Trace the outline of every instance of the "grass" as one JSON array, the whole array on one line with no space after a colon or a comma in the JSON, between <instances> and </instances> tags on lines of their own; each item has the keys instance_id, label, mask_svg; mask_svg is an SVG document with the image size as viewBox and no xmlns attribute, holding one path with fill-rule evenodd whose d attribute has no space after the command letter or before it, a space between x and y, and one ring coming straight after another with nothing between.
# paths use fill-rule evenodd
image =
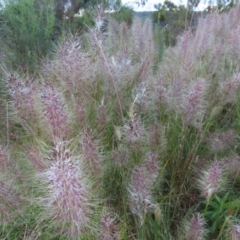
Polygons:
<instances>
[{"instance_id":1,"label":"grass","mask_svg":"<svg viewBox=\"0 0 240 240\"><path fill-rule=\"evenodd\" d=\"M179 36L176 46L166 49L163 56L155 42L157 34L153 32L151 22L134 19L131 27L109 20L107 31L103 32L97 28L92 28L83 36L71 35L63 38L50 58L43 61L34 80L28 75L14 72L6 67L2 68L8 96L7 135L3 137L0 152L1 175L0 180L0 218L1 222L0 239L141 239L180 239L239 239L239 202L238 198L240 161L239 156L239 88L240 84L238 47L240 43L237 26L239 5L228 13L221 14L213 13L200 20L195 32L188 31Z\"/></svg>"}]
</instances>

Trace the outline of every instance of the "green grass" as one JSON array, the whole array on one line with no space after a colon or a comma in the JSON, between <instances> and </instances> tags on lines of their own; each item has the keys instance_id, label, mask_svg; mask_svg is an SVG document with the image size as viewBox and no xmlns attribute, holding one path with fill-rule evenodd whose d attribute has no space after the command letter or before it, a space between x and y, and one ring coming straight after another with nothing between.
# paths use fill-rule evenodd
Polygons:
<instances>
[{"instance_id":1,"label":"green grass","mask_svg":"<svg viewBox=\"0 0 240 240\"><path fill-rule=\"evenodd\" d=\"M156 39L159 33L153 33L151 22L134 19L131 27L116 22L110 18L107 33L93 28L83 37L69 35L61 40L51 58L43 62L33 81L31 75L17 74L5 67L3 73L7 89L9 114L6 126L7 132L0 149L0 239L86 239L161 240L238 239L236 228L239 226L239 202L238 198L240 162L239 155L240 100L239 95L240 79L238 69L239 52L232 52L237 43L229 40L226 36L236 37L235 41L239 41L233 27L237 19L238 6L230 15L226 14L208 16L200 21L195 33L186 32L180 37L176 46L163 51L162 43ZM227 22L232 26L219 25L220 19Z\"/></svg>"}]
</instances>

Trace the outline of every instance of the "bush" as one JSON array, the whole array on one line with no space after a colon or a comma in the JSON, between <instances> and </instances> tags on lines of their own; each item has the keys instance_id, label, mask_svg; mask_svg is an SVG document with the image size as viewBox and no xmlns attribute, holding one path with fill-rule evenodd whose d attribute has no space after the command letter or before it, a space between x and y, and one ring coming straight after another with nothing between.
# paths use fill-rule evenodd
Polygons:
<instances>
[{"instance_id":1,"label":"bush","mask_svg":"<svg viewBox=\"0 0 240 240\"><path fill-rule=\"evenodd\" d=\"M9 0L5 2L5 8L2 10L1 35L0 41L3 43L4 47L5 58L3 60L6 64L10 64L14 67L25 71L34 69L41 58L47 55L52 46L52 41L54 33L55 16L53 2L44 0L40 2L33 0L21 0L17 1L13 0Z\"/></svg>"},{"instance_id":2,"label":"bush","mask_svg":"<svg viewBox=\"0 0 240 240\"><path fill-rule=\"evenodd\" d=\"M132 9L128 7L122 6L119 10L114 13L111 14L112 17L116 20L121 23L121 22L125 22L129 25L133 24L132 23L133 17L133 11Z\"/></svg>"}]
</instances>

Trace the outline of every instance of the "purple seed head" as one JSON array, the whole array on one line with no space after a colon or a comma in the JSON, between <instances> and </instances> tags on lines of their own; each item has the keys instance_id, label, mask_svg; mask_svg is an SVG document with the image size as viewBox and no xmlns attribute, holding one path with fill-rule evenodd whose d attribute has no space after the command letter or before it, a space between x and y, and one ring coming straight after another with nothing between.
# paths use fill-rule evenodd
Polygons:
<instances>
[{"instance_id":1,"label":"purple seed head","mask_svg":"<svg viewBox=\"0 0 240 240\"><path fill-rule=\"evenodd\" d=\"M204 225L205 225L204 219L202 217L199 213L196 213L186 224L184 230L184 234L185 238L183 239L190 240L202 240L204 239L205 231Z\"/></svg>"},{"instance_id":2,"label":"purple seed head","mask_svg":"<svg viewBox=\"0 0 240 240\"><path fill-rule=\"evenodd\" d=\"M101 174L102 170L101 161L99 152L99 148L98 143L93 137L92 133L89 131L85 131L83 135L81 144L82 146L82 151L83 157L85 160L85 162L86 166L90 168L91 172L97 175Z\"/></svg>"},{"instance_id":3,"label":"purple seed head","mask_svg":"<svg viewBox=\"0 0 240 240\"><path fill-rule=\"evenodd\" d=\"M228 227L227 231L229 238L229 239L234 240L239 240L240 238L240 226L239 224L235 224L233 225Z\"/></svg>"},{"instance_id":4,"label":"purple seed head","mask_svg":"<svg viewBox=\"0 0 240 240\"><path fill-rule=\"evenodd\" d=\"M46 207L47 213L54 221L59 226L69 226L68 233L74 237L79 236L90 223L89 219L91 212L90 201L91 203L91 191L88 184L86 182L86 178L81 170L79 166L78 159L71 154L73 153L62 144L59 144L56 148L52 155L52 164L45 171L39 174L40 178L47 186L47 192L45 196L42 200L42 204Z\"/></svg>"},{"instance_id":5,"label":"purple seed head","mask_svg":"<svg viewBox=\"0 0 240 240\"><path fill-rule=\"evenodd\" d=\"M117 217L112 214L108 213L104 213L100 221L100 239L103 240L109 240L116 239L119 235L119 231L117 221Z\"/></svg>"},{"instance_id":6,"label":"purple seed head","mask_svg":"<svg viewBox=\"0 0 240 240\"><path fill-rule=\"evenodd\" d=\"M210 199L213 194L215 193L223 190L224 178L223 180L224 171L222 166L220 162L218 161L214 161L207 170L206 170L202 172L202 176L199 182L199 186L202 194L206 199Z\"/></svg>"},{"instance_id":7,"label":"purple seed head","mask_svg":"<svg viewBox=\"0 0 240 240\"><path fill-rule=\"evenodd\" d=\"M68 121L69 121L67 113L63 103L61 100L60 95L53 87L50 83L45 83L44 86L44 91L42 96L43 104L43 108L44 108L43 112L46 119L46 121L54 138L63 138L68 136L69 132L69 127Z\"/></svg>"},{"instance_id":8,"label":"purple seed head","mask_svg":"<svg viewBox=\"0 0 240 240\"><path fill-rule=\"evenodd\" d=\"M201 119L204 113L204 95L207 84L205 79L199 78L191 86L189 91L184 98L182 105L182 112L183 120L187 125L191 124L190 125L198 123Z\"/></svg>"}]
</instances>

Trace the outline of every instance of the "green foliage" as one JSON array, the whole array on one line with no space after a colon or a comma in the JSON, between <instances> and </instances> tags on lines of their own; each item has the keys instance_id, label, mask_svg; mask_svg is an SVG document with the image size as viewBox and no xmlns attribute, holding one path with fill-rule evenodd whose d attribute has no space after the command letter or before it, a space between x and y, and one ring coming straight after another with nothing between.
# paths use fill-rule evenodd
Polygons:
<instances>
[{"instance_id":1,"label":"green foliage","mask_svg":"<svg viewBox=\"0 0 240 240\"><path fill-rule=\"evenodd\" d=\"M154 29L154 39L156 44L157 52L158 53L156 57L157 62L156 65L157 67L157 65L162 59L164 55L165 47L166 49L165 42L165 37L164 33L165 33L164 29L161 28L157 26L155 26Z\"/></svg>"},{"instance_id":2,"label":"green foliage","mask_svg":"<svg viewBox=\"0 0 240 240\"><path fill-rule=\"evenodd\" d=\"M217 8L218 12L227 12L232 8L238 4L240 2L237 0L218 0L217 3Z\"/></svg>"},{"instance_id":3,"label":"green foliage","mask_svg":"<svg viewBox=\"0 0 240 240\"><path fill-rule=\"evenodd\" d=\"M76 16L72 18L64 19L63 18L62 27L65 31L80 34L82 34L90 28L88 27L93 27L95 24L94 17L93 13L92 13L88 11L84 11L81 16Z\"/></svg>"},{"instance_id":4,"label":"green foliage","mask_svg":"<svg viewBox=\"0 0 240 240\"><path fill-rule=\"evenodd\" d=\"M153 17L153 22L157 25L164 30L165 42L166 45L169 46L175 45L177 36L185 30L192 26L191 25L193 20L194 13L190 12L189 11L185 6L181 5L177 6L173 3L170 1L165 1L163 5L162 4L156 5L157 11L154 12Z\"/></svg>"},{"instance_id":5,"label":"green foliage","mask_svg":"<svg viewBox=\"0 0 240 240\"><path fill-rule=\"evenodd\" d=\"M30 70L34 70L41 58L47 55L52 46L52 41L54 34L54 27L55 21L53 5L52 1L41 1L41 4L33 0L20 0L18 1L10 0L5 2L5 6L2 11L1 34L0 38L4 47L4 52L7 57L4 60L5 64L11 64L15 67L22 69L23 71Z\"/></svg>"},{"instance_id":6,"label":"green foliage","mask_svg":"<svg viewBox=\"0 0 240 240\"><path fill-rule=\"evenodd\" d=\"M119 22L126 22L129 26L132 22L133 18L133 11L132 9L128 7L123 6L120 8L115 12L111 14L111 18L112 17Z\"/></svg>"},{"instance_id":7,"label":"green foliage","mask_svg":"<svg viewBox=\"0 0 240 240\"><path fill-rule=\"evenodd\" d=\"M210 235L214 238L221 236L221 235L226 228L227 221L228 221L230 217L231 219L235 218L236 219L240 209L240 201L235 197L237 196L231 196L229 192L222 196L219 196L215 195L208 201L202 201L205 205L205 209L204 214L205 218L209 220L208 224L209 228L208 228Z\"/></svg>"}]
</instances>

